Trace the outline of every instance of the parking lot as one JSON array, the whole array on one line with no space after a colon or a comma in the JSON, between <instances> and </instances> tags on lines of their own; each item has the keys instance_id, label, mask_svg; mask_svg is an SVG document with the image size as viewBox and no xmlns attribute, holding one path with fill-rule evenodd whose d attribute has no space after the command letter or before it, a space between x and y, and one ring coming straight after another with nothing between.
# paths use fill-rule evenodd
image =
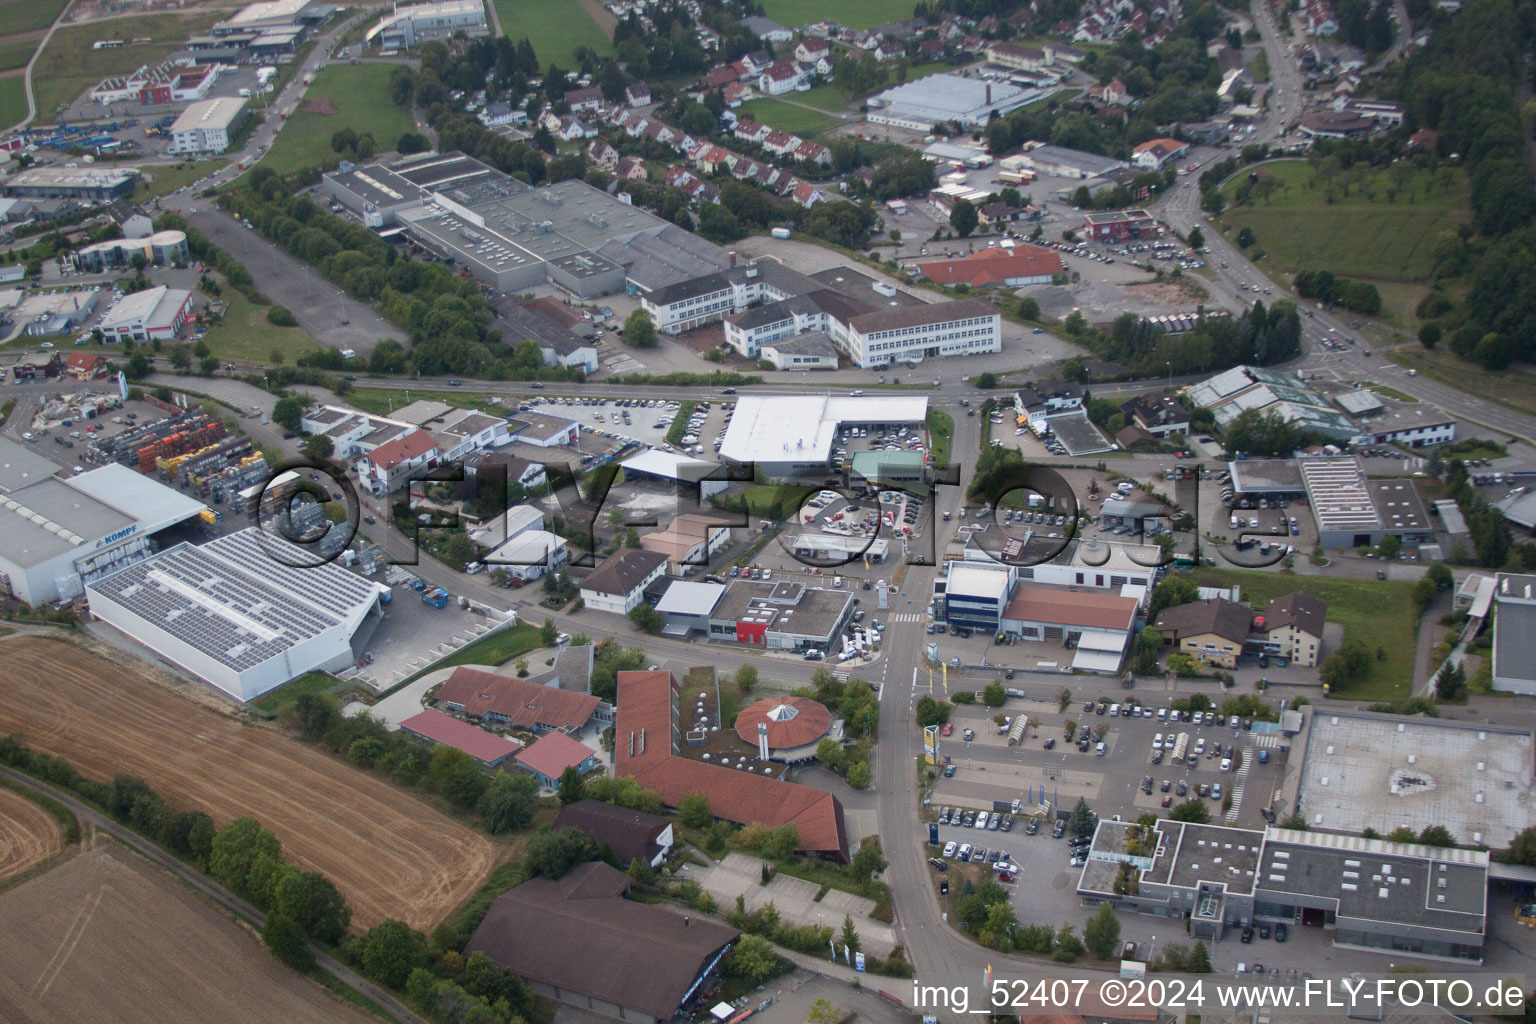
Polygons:
<instances>
[{"instance_id":1,"label":"parking lot","mask_svg":"<svg viewBox=\"0 0 1536 1024\"><path fill-rule=\"evenodd\" d=\"M1186 798L1199 798L1203 785L1213 821L1248 827L1263 827L1261 812L1280 785L1283 743L1261 723L1257 733L1231 723L1158 720L1156 700L1146 700L1139 706L1152 715L1111 715L1112 700L1106 697L1095 700L1091 712L1077 699L1062 712L1056 703L1012 699L1002 710L958 704L951 716L953 735L942 740L943 753L953 759L954 775L940 779L934 791L933 804L987 809L993 800L1042 795L1067 812L1081 795L1099 815L1132 818L1149 811L1165 815L1164 799L1171 806ZM1023 714L1039 723L1014 747L991 719L996 714ZM1170 747L1180 735L1187 735L1182 763L1176 763ZM1235 820L1225 821L1222 798L1231 794ZM1074 742L1066 741L1065 725L1073 722ZM1152 793L1143 790L1146 778L1152 779ZM1153 749L1159 733L1165 749ZM974 731L972 740L964 740L965 728ZM1128 701L1144 700L1127 693Z\"/></svg>"}]
</instances>

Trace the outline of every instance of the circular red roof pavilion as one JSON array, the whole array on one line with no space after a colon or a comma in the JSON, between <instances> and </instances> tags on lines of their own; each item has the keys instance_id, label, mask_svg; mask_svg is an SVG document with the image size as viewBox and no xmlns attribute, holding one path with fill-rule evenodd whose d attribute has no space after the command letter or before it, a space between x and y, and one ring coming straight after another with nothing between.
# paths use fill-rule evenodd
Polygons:
<instances>
[{"instance_id":1,"label":"circular red roof pavilion","mask_svg":"<svg viewBox=\"0 0 1536 1024\"><path fill-rule=\"evenodd\" d=\"M832 714L823 704L808 698L797 696L776 696L757 701L743 710L738 716L735 726L738 734L743 741L754 747L758 744L758 723L766 723L769 750L782 752L814 745L827 735L832 723Z\"/></svg>"}]
</instances>

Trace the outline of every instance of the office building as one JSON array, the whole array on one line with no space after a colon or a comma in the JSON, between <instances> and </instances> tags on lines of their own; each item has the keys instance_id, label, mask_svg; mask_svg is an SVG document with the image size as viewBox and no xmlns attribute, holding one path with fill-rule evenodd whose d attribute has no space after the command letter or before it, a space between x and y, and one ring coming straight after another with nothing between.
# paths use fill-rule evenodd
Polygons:
<instances>
[{"instance_id":1,"label":"office building","mask_svg":"<svg viewBox=\"0 0 1536 1024\"><path fill-rule=\"evenodd\" d=\"M166 152L185 155L196 154L223 154L248 116L248 101L240 97L220 97L193 103L181 114L169 130L172 140Z\"/></svg>"}]
</instances>

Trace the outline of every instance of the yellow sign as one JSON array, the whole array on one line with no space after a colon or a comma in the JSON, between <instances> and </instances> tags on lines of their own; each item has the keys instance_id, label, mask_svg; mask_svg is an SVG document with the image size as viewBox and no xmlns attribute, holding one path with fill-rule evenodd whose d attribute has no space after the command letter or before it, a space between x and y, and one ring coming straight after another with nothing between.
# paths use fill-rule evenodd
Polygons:
<instances>
[{"instance_id":1,"label":"yellow sign","mask_svg":"<svg viewBox=\"0 0 1536 1024\"><path fill-rule=\"evenodd\" d=\"M939 747L940 727L935 725L924 727L924 756L926 765L937 765L939 761Z\"/></svg>"}]
</instances>

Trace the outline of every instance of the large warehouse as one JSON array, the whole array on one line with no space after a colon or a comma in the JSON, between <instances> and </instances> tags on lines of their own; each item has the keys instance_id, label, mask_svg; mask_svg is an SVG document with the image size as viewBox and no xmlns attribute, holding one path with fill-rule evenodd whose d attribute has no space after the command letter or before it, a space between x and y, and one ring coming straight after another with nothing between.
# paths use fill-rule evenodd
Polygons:
<instances>
[{"instance_id":1,"label":"large warehouse","mask_svg":"<svg viewBox=\"0 0 1536 1024\"><path fill-rule=\"evenodd\" d=\"M0 579L18 599L36 605L79 597L86 582L151 554L151 538L158 532L198 516L203 504L116 463L70 478L55 478L51 473L59 467L15 443L0 438Z\"/></svg>"},{"instance_id":2,"label":"large warehouse","mask_svg":"<svg viewBox=\"0 0 1536 1024\"><path fill-rule=\"evenodd\" d=\"M1037 89L1023 89L1009 83L988 81L941 73L893 87L871 98L867 121L923 132L929 131L935 123L949 122L968 127L983 124L993 116L1000 116L1040 98L1043 94Z\"/></svg>"},{"instance_id":3,"label":"large warehouse","mask_svg":"<svg viewBox=\"0 0 1536 1024\"><path fill-rule=\"evenodd\" d=\"M359 649L381 617L385 588L331 563L314 566L311 553L252 526L199 546L183 543L86 585L91 612L166 659L244 702L313 670L337 671L355 662Z\"/></svg>"},{"instance_id":4,"label":"large warehouse","mask_svg":"<svg viewBox=\"0 0 1536 1024\"><path fill-rule=\"evenodd\" d=\"M1118 671L1134 629L1139 603L1135 598L1100 592L1066 590L1026 583L1003 610L1000 631L1019 635L1025 639L1068 644L1076 650L1070 666L1075 670L1114 673Z\"/></svg>"},{"instance_id":5,"label":"large warehouse","mask_svg":"<svg viewBox=\"0 0 1536 1024\"><path fill-rule=\"evenodd\" d=\"M753 464L771 479L826 475L838 430L845 426L878 427L925 425L928 408L927 397L861 397L826 395L740 397L720 451L722 458L739 465Z\"/></svg>"}]
</instances>

